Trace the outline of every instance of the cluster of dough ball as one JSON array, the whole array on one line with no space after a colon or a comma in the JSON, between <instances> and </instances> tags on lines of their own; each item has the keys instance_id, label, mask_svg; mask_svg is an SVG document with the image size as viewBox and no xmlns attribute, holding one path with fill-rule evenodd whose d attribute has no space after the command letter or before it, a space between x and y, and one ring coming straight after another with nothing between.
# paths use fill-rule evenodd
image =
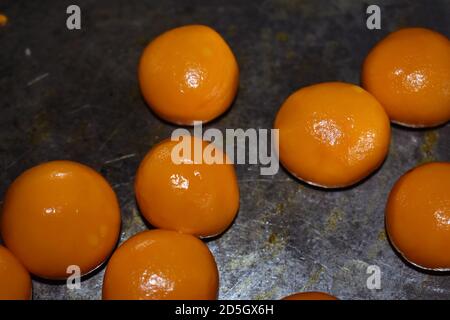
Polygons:
<instances>
[{"instance_id":1,"label":"cluster of dough ball","mask_svg":"<svg viewBox=\"0 0 450 320\"><path fill-rule=\"evenodd\" d=\"M144 218L157 229L137 233L114 250L119 239L121 224L119 202L112 188L104 178L91 168L73 161L52 161L27 170L12 183L5 197L1 219L1 234L7 248L0 246L0 299L27 299L31 297L31 282L29 272L41 278L64 279L68 277L68 266L76 265L83 276L99 267L110 257L104 277L103 299L216 299L218 294L219 276L214 256L200 239L221 234L231 225L239 209L239 189L234 166L228 163L218 164L195 163L192 153L181 157L181 163L175 165L172 155L177 142L167 139L154 146L143 159L137 171L134 188L138 205ZM278 156L284 167L295 177L309 184L325 188L340 188L354 185L366 178L381 166L388 152L390 141L390 121L413 127L428 127L442 124L450 120L450 45L446 36L421 28L409 28L392 33L378 44L368 55L362 70L362 87L342 82L330 82L311 85L294 92L283 104L276 115L274 126L278 131ZM239 80L239 70L234 54L220 35L209 27L194 25L173 29L157 37L144 49L139 66L139 83L144 98L155 114L166 121L181 125L191 125L196 121L208 122L220 116L229 108L236 96ZM408 261L422 268L436 270L450 270L450 163L434 163L421 166L405 174L395 185L389 197L386 210L386 227L393 245ZM336 299L324 293L312 292L287 296L286 300L317 299ZM206 148L210 144L198 138L183 137ZM215 152L228 157L216 148Z\"/></svg>"}]
</instances>

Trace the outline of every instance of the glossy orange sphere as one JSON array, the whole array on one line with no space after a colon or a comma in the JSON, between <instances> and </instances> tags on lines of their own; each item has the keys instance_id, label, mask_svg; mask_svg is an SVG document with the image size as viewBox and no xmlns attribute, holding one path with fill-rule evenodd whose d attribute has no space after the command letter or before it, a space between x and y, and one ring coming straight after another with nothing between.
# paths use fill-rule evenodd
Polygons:
<instances>
[{"instance_id":1,"label":"glossy orange sphere","mask_svg":"<svg viewBox=\"0 0 450 320\"><path fill-rule=\"evenodd\" d=\"M68 277L67 268L72 265L79 265L81 273L85 274L99 266L109 255L115 246L118 239L120 228L120 214L118 202L115 193L103 177L87 166L72 161L52 161L32 168L21 174L12 184L7 192L1 218L1 234L6 245L31 273L43 278L60 279Z\"/></svg>"},{"instance_id":2,"label":"glossy orange sphere","mask_svg":"<svg viewBox=\"0 0 450 320\"><path fill-rule=\"evenodd\" d=\"M228 159L224 153L213 145L194 137L184 136L180 142L167 139L154 146L145 157L141 163L137 172L135 183L136 198L143 215L153 226L164 229L179 231L201 237L210 237L221 233L233 222L239 207L239 189L233 164L207 163L206 148L211 147L219 158L224 162ZM185 146L190 154L180 152L179 146ZM201 148L196 161L195 157L196 152L194 149L196 145ZM180 156L174 163L172 156Z\"/></svg>"},{"instance_id":3,"label":"glossy orange sphere","mask_svg":"<svg viewBox=\"0 0 450 320\"><path fill-rule=\"evenodd\" d=\"M383 108L374 97L361 88L355 85L337 82L312 85L298 90L287 99L279 110L275 120L274 128L279 130L279 158L284 167L296 177L310 184L328 188L341 187L352 185L366 177L381 165L388 151L390 140L390 127L389 120Z\"/></svg>"},{"instance_id":4,"label":"glossy orange sphere","mask_svg":"<svg viewBox=\"0 0 450 320\"><path fill-rule=\"evenodd\" d=\"M296 293L288 296L282 299L283 300L338 300L337 298L329 294L321 292L302 292L300 293Z\"/></svg>"},{"instance_id":5,"label":"glossy orange sphere","mask_svg":"<svg viewBox=\"0 0 450 320\"><path fill-rule=\"evenodd\" d=\"M6 248L0 245L0 300L27 300L31 298L32 290L32 285L30 276L28 272L16 257Z\"/></svg>"},{"instance_id":6,"label":"glossy orange sphere","mask_svg":"<svg viewBox=\"0 0 450 320\"><path fill-rule=\"evenodd\" d=\"M113 254L107 266L103 284L103 299L114 300L118 299L123 300L211 300L217 298L219 282L218 270L213 256L206 245L200 240L193 236L172 231L162 230L151 230L142 232L125 241Z\"/></svg>"},{"instance_id":7,"label":"glossy orange sphere","mask_svg":"<svg viewBox=\"0 0 450 320\"><path fill-rule=\"evenodd\" d=\"M145 49L140 60L139 69L139 82L142 93L146 101L152 110L163 119L176 124L192 125L194 121L210 121L225 112L231 104L237 92L239 73L237 62L231 50L222 37L215 31L209 27L201 25L189 25L170 30L155 38Z\"/></svg>"},{"instance_id":8,"label":"glossy orange sphere","mask_svg":"<svg viewBox=\"0 0 450 320\"><path fill-rule=\"evenodd\" d=\"M441 124L450 120L450 42L446 36L428 29L420 28L405 28L390 34L373 48L364 62L362 76L363 86L377 98L384 107L392 121L411 127L427 127Z\"/></svg>"},{"instance_id":9,"label":"glossy orange sphere","mask_svg":"<svg viewBox=\"0 0 450 320\"><path fill-rule=\"evenodd\" d=\"M392 244L404 258L413 264L424 269L441 270L450 270L450 162L434 162L419 166L405 173L395 184L389 196L386 208L386 229Z\"/></svg>"}]
</instances>

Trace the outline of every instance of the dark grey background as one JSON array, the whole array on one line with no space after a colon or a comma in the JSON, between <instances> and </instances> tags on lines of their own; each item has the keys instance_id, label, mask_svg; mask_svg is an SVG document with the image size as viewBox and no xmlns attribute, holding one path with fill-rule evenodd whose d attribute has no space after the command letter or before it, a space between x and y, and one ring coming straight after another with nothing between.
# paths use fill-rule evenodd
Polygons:
<instances>
[{"instance_id":1,"label":"dark grey background","mask_svg":"<svg viewBox=\"0 0 450 320\"><path fill-rule=\"evenodd\" d=\"M210 25L222 34L235 53L241 69L239 94L231 110L207 126L221 128L270 128L277 110L287 96L299 87L319 82L337 80L358 83L361 63L371 47L386 34L400 27L413 26L429 27L449 36L449 1L370 1L382 7L382 31L370 31L365 28L365 2L357 1L130 1L27 1L1 0L0 11L9 16L9 24L0 30L0 200L13 179L27 168L53 159L72 159L89 165L102 173L112 184L120 199L123 223L121 241L146 228L135 204L133 189L134 175L140 160L153 144L168 136L176 127L161 121L150 112L140 95L136 74L138 59L148 41L169 28L194 23ZM310 187L295 180L282 169L276 176L260 176L258 166L237 165L241 194L241 206L237 220L226 233L207 243L217 259L221 277L220 299L277 299L297 291L320 290L329 292L343 299L450 299L450 276L420 272L404 262L393 251L386 238L383 221L386 197L395 180L407 170L427 160L450 161L450 124L439 128L427 130L410 130L394 127L390 152L382 168L363 183L347 190L327 191ZM35 280L33 298L38 299L100 299L103 272L102 268L82 282L82 290L71 291L61 284ZM82 10L82 31L70 31L65 28L66 8L69 3L79 4ZM371 291L366 288L366 267L375 264L382 270L382 289Z\"/></svg>"}]
</instances>

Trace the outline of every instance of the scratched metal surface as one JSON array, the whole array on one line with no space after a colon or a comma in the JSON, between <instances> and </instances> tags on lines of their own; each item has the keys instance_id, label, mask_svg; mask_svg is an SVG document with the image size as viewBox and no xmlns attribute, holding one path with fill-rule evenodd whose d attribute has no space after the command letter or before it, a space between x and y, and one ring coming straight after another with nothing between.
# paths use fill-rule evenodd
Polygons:
<instances>
[{"instance_id":1,"label":"scratched metal surface","mask_svg":"<svg viewBox=\"0 0 450 320\"><path fill-rule=\"evenodd\" d=\"M136 206L132 186L134 175L140 160L154 143L169 136L174 127L157 119L147 108L140 95L136 78L137 61L146 43L160 33L172 27L193 23L207 24L219 30L236 54L241 70L239 94L230 112L207 126L221 128L270 128L276 111L285 98L297 88L317 82L335 80L358 83L360 66L367 51L388 32L404 26L426 26L448 35L449 1L377 1L382 10L382 31L370 31L365 28L365 3L357 1L225 1L184 2L166 1L72 1L82 8L82 31L68 31L65 27L65 1L25 1L1 0L0 11L9 17L8 25L0 28L0 194L2 198L10 182L25 169L42 162L55 159L72 159L89 165L102 173L112 184L120 199L123 223L121 242L146 227ZM391 147L387 160L379 171L359 185L346 190L325 191L297 182L283 170L273 177L260 176L258 166L240 165L237 169L241 191L240 213L232 226L225 234L207 243L217 259L221 277L220 299L277 299L294 292L305 290L327 291L343 299L450 299L450 276L420 272L400 259L387 242L383 224L383 210L389 189L401 174L420 163L432 160L450 161L450 124L431 130L410 130L394 127ZM70 291L62 283L34 281L34 299L100 299L104 267L82 281L82 290ZM382 270L381 290L371 291L366 288L367 265L378 265Z\"/></svg>"}]
</instances>

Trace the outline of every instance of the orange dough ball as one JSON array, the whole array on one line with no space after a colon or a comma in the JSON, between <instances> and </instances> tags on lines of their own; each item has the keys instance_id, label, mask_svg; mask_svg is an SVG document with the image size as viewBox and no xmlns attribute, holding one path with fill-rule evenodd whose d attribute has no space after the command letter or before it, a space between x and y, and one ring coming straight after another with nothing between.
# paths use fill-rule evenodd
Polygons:
<instances>
[{"instance_id":1,"label":"orange dough ball","mask_svg":"<svg viewBox=\"0 0 450 320\"><path fill-rule=\"evenodd\" d=\"M32 287L30 275L24 267L10 251L4 247L0 245L0 300L27 300L31 298Z\"/></svg>"},{"instance_id":2,"label":"orange dough ball","mask_svg":"<svg viewBox=\"0 0 450 320\"><path fill-rule=\"evenodd\" d=\"M395 184L389 196L386 208L386 229L392 244L405 259L414 265L424 269L441 270L450 270L450 162L434 162L419 166L405 173Z\"/></svg>"},{"instance_id":3,"label":"orange dough ball","mask_svg":"<svg viewBox=\"0 0 450 320\"><path fill-rule=\"evenodd\" d=\"M283 104L276 117L274 127L279 130L279 158L284 167L296 177L310 184L328 188L341 187L352 185L366 177L381 165L387 153L390 140L390 126L388 117L382 107L373 96L358 86L350 84L335 82L312 85L301 89L292 94Z\"/></svg>"},{"instance_id":4,"label":"orange dough ball","mask_svg":"<svg viewBox=\"0 0 450 320\"><path fill-rule=\"evenodd\" d=\"M153 226L164 229L179 231L201 237L210 237L221 233L233 222L239 207L239 188L233 164L206 163L207 159L202 151L198 157L203 163L194 163L196 151L194 149L196 143L204 151L211 146L223 161L228 159L222 151L214 146L196 137L183 136L183 140L179 142L166 139L152 148L142 161L137 172L135 183L136 198L143 215ZM185 154L177 151L181 143L190 148L192 152ZM179 164L172 162L172 153L180 155ZM184 144L184 140L189 144Z\"/></svg>"},{"instance_id":5,"label":"orange dough ball","mask_svg":"<svg viewBox=\"0 0 450 320\"><path fill-rule=\"evenodd\" d=\"M303 292L299 293L296 293L283 298L282 300L338 300L337 298L329 294L321 292Z\"/></svg>"},{"instance_id":6,"label":"orange dough ball","mask_svg":"<svg viewBox=\"0 0 450 320\"><path fill-rule=\"evenodd\" d=\"M219 282L218 270L213 256L206 245L200 240L193 236L172 231L162 230L151 230L142 232L125 241L113 254L107 266L103 284L103 299L114 300L118 299L125 300L142 300L146 299L159 300L211 300L217 298Z\"/></svg>"},{"instance_id":7,"label":"orange dough ball","mask_svg":"<svg viewBox=\"0 0 450 320\"><path fill-rule=\"evenodd\" d=\"M118 239L120 226L120 214L118 202L115 193L103 177L87 166L72 161L52 161L32 168L24 172L12 183L6 195L1 220L1 234L6 245L31 273L43 278L56 279L62 279L68 277L67 268L71 265L76 265L80 267L82 274L86 274L100 265L109 255L113 249Z\"/></svg>"},{"instance_id":8,"label":"orange dough ball","mask_svg":"<svg viewBox=\"0 0 450 320\"><path fill-rule=\"evenodd\" d=\"M155 38L145 49L141 57L139 67L139 82L142 93L146 101L152 110L163 119L176 124L187 125L192 125L194 121L210 121L225 112L231 104L237 92L239 73L237 62L230 48L221 36L215 31L209 27L200 25L189 25L170 30Z\"/></svg>"},{"instance_id":9,"label":"orange dough ball","mask_svg":"<svg viewBox=\"0 0 450 320\"><path fill-rule=\"evenodd\" d=\"M450 43L447 37L434 31L422 28L405 28L390 34L373 48L367 57L363 65L362 78L363 86L377 98L383 106L393 122L412 127L427 127L441 124L450 120Z\"/></svg>"},{"instance_id":10,"label":"orange dough ball","mask_svg":"<svg viewBox=\"0 0 450 320\"><path fill-rule=\"evenodd\" d=\"M8 22L8 17L5 15L0 13L0 27L5 26Z\"/></svg>"}]
</instances>

